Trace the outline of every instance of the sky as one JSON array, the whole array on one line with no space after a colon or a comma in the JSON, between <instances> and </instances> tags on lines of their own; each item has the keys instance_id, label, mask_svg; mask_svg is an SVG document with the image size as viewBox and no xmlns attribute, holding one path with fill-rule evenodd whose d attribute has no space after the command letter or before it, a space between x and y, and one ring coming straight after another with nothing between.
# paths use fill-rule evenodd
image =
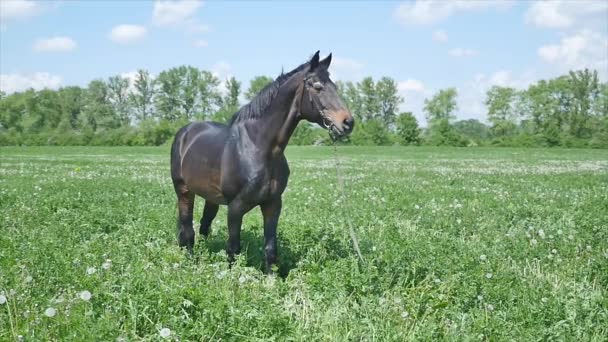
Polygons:
<instances>
[{"instance_id":1,"label":"sky","mask_svg":"<svg viewBox=\"0 0 608 342\"><path fill-rule=\"evenodd\" d=\"M493 85L523 88L541 79L553 78L574 69L597 69L603 82L608 80L608 0L554 1L450 1L438 0L416 1L246 1L84 1L68 0L62 1L0 0L0 89L8 93L28 89L57 88L70 85L86 86L91 80L116 75L131 77L137 69L147 69L154 75L171 67L189 65L211 71L222 80L234 76L247 87L249 80L258 75L277 76L282 70L289 71L305 61L319 49L322 55L334 54L330 71L334 81L357 81L366 76L376 79L385 76L395 79L404 100L401 110L412 111L422 124L426 122L423 110L424 100L443 88L454 87L458 90L457 118L486 120L485 92Z\"/></svg>"}]
</instances>

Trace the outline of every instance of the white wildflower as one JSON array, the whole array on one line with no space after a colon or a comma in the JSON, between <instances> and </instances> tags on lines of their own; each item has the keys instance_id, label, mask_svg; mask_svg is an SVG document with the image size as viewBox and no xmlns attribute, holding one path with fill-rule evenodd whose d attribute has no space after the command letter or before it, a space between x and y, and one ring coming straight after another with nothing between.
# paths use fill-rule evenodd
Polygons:
<instances>
[{"instance_id":1,"label":"white wildflower","mask_svg":"<svg viewBox=\"0 0 608 342\"><path fill-rule=\"evenodd\" d=\"M480 255L480 260L482 261L486 261L487 257L485 254L481 254L483 255Z\"/></svg>"},{"instance_id":2,"label":"white wildflower","mask_svg":"<svg viewBox=\"0 0 608 342\"><path fill-rule=\"evenodd\" d=\"M536 239L531 239L530 243L534 246L538 244L536 243L538 243Z\"/></svg>"},{"instance_id":3,"label":"white wildflower","mask_svg":"<svg viewBox=\"0 0 608 342\"><path fill-rule=\"evenodd\" d=\"M112 261L109 259L108 259L102 264L102 268L105 270L106 270L110 269L112 265Z\"/></svg>"},{"instance_id":4,"label":"white wildflower","mask_svg":"<svg viewBox=\"0 0 608 342\"><path fill-rule=\"evenodd\" d=\"M0 294L0 305L5 304L7 302L7 298L6 296L2 294L1 296Z\"/></svg>"},{"instance_id":5,"label":"white wildflower","mask_svg":"<svg viewBox=\"0 0 608 342\"><path fill-rule=\"evenodd\" d=\"M168 328L162 328L159 333L162 338L166 338L170 337L171 333L171 330Z\"/></svg>"},{"instance_id":6,"label":"white wildflower","mask_svg":"<svg viewBox=\"0 0 608 342\"><path fill-rule=\"evenodd\" d=\"M493 274L491 273L486 273L486 275L485 275L487 279L491 279L493 276Z\"/></svg>"},{"instance_id":7,"label":"white wildflower","mask_svg":"<svg viewBox=\"0 0 608 342\"><path fill-rule=\"evenodd\" d=\"M404 319L406 319L409 315L410 314L406 311L404 311L401 313L401 317Z\"/></svg>"},{"instance_id":8,"label":"white wildflower","mask_svg":"<svg viewBox=\"0 0 608 342\"><path fill-rule=\"evenodd\" d=\"M85 301L89 301L91 299L91 295L92 296L90 292L86 290L83 291L79 293L79 298Z\"/></svg>"},{"instance_id":9,"label":"white wildflower","mask_svg":"<svg viewBox=\"0 0 608 342\"><path fill-rule=\"evenodd\" d=\"M94 275L92 274L96 273L96 268L92 267L88 267L86 271L87 275Z\"/></svg>"},{"instance_id":10,"label":"white wildflower","mask_svg":"<svg viewBox=\"0 0 608 342\"><path fill-rule=\"evenodd\" d=\"M44 313L46 315L44 316L50 317L54 317L56 314L56 310L54 308L50 307L46 309Z\"/></svg>"}]
</instances>

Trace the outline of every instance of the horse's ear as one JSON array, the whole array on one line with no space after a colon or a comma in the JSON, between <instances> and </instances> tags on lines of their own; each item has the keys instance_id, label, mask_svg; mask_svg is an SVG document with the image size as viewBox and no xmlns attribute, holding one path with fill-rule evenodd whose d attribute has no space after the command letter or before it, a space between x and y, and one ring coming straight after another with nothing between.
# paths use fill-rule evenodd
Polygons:
<instances>
[{"instance_id":1,"label":"horse's ear","mask_svg":"<svg viewBox=\"0 0 608 342\"><path fill-rule=\"evenodd\" d=\"M312 71L316 69L319 65L319 55L320 51L317 51L313 56L310 62L310 70Z\"/></svg>"},{"instance_id":2,"label":"horse's ear","mask_svg":"<svg viewBox=\"0 0 608 342\"><path fill-rule=\"evenodd\" d=\"M319 62L320 65L326 68L328 68L330 66L332 58L332 54L330 53L327 57Z\"/></svg>"}]
</instances>

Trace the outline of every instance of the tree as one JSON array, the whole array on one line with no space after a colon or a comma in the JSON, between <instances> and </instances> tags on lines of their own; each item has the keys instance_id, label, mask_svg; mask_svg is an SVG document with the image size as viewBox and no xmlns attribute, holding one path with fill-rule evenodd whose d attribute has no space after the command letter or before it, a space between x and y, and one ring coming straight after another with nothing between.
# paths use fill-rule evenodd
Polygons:
<instances>
[{"instance_id":1,"label":"tree","mask_svg":"<svg viewBox=\"0 0 608 342\"><path fill-rule=\"evenodd\" d=\"M136 118L141 121L143 121L153 116L152 109L153 111L154 86L152 78L147 70L139 69L135 78L133 91L130 95L130 100L132 103L136 113Z\"/></svg>"},{"instance_id":2,"label":"tree","mask_svg":"<svg viewBox=\"0 0 608 342\"><path fill-rule=\"evenodd\" d=\"M200 105L199 114L197 115L197 119L202 120L211 117L216 108L220 106L222 100L221 95L218 89L220 82L213 74L207 71L202 71L199 83Z\"/></svg>"},{"instance_id":3,"label":"tree","mask_svg":"<svg viewBox=\"0 0 608 342\"><path fill-rule=\"evenodd\" d=\"M128 90L129 90L129 80L118 75L117 76L113 76L108 79L107 87L108 91L108 100L112 107L114 112L117 116L120 125L127 125L129 122L130 107Z\"/></svg>"},{"instance_id":4,"label":"tree","mask_svg":"<svg viewBox=\"0 0 608 342\"><path fill-rule=\"evenodd\" d=\"M396 123L397 133L400 140L401 144L406 145L420 145L420 129L417 120L411 112L402 112L397 118Z\"/></svg>"},{"instance_id":5,"label":"tree","mask_svg":"<svg viewBox=\"0 0 608 342\"><path fill-rule=\"evenodd\" d=\"M238 99L240 95L241 83L237 81L235 77L232 77L226 81L226 89L228 92L224 100L224 105L231 108L239 108L239 99Z\"/></svg>"},{"instance_id":6,"label":"tree","mask_svg":"<svg viewBox=\"0 0 608 342\"><path fill-rule=\"evenodd\" d=\"M363 105L361 96L358 90L356 85L349 81L345 83L338 82L337 86L339 94L344 101L346 105L353 114L358 121L363 121Z\"/></svg>"},{"instance_id":7,"label":"tree","mask_svg":"<svg viewBox=\"0 0 608 342\"><path fill-rule=\"evenodd\" d=\"M578 138L589 137L591 134L591 129L588 125L592 114L592 107L600 93L600 86L597 71L592 72L587 69L576 71L570 71L569 76L570 84L569 84L572 95L572 102L568 118L569 134Z\"/></svg>"},{"instance_id":8,"label":"tree","mask_svg":"<svg viewBox=\"0 0 608 342\"><path fill-rule=\"evenodd\" d=\"M474 119L469 119L467 120L463 120L457 121L452 124L452 127L456 133L461 135L465 137L478 143L488 139L490 135L490 128L486 125L478 120Z\"/></svg>"},{"instance_id":9,"label":"tree","mask_svg":"<svg viewBox=\"0 0 608 342\"><path fill-rule=\"evenodd\" d=\"M102 80L94 80L89 83L86 95L85 106L79 120L79 127L85 130L91 131L95 131L101 128L104 129L110 129L120 127L120 121L113 109L108 97L108 85Z\"/></svg>"},{"instance_id":10,"label":"tree","mask_svg":"<svg viewBox=\"0 0 608 342\"><path fill-rule=\"evenodd\" d=\"M181 103L180 96L180 89L182 81L175 68L160 73L155 82L156 86L155 93L156 91L155 104L156 108L158 111L161 118L171 121L175 121L179 119L181 115L180 110Z\"/></svg>"},{"instance_id":11,"label":"tree","mask_svg":"<svg viewBox=\"0 0 608 342\"><path fill-rule=\"evenodd\" d=\"M232 77L226 81L225 85L227 93L222 101L222 106L213 116L213 121L228 123L234 113L238 110L239 104L240 89L241 83L237 81L234 77Z\"/></svg>"},{"instance_id":12,"label":"tree","mask_svg":"<svg viewBox=\"0 0 608 342\"><path fill-rule=\"evenodd\" d=\"M440 90L431 100L425 99L424 104L424 110L426 113L428 122L432 124L432 123L443 120L449 121L454 118L453 112L457 109L456 96L457 98L457 92L455 88L447 88L449 89Z\"/></svg>"},{"instance_id":13,"label":"tree","mask_svg":"<svg viewBox=\"0 0 608 342\"><path fill-rule=\"evenodd\" d=\"M361 82L357 84L357 88L361 101L361 120L366 121L374 119L378 117L380 113L380 103L377 95L375 83L371 77L365 77Z\"/></svg>"},{"instance_id":14,"label":"tree","mask_svg":"<svg viewBox=\"0 0 608 342\"><path fill-rule=\"evenodd\" d=\"M85 103L86 91L79 87L75 86L70 86L58 90L59 99L62 116L61 124L64 131L66 128L75 129L78 125L78 120L82 112Z\"/></svg>"},{"instance_id":15,"label":"tree","mask_svg":"<svg viewBox=\"0 0 608 342\"><path fill-rule=\"evenodd\" d=\"M375 87L375 91L377 95L377 99L379 103L379 110L378 117L383 124L386 130L390 130L394 124L398 108L401 103L403 103L403 98L398 95L398 90L397 83L392 79L388 77L384 77L379 81L378 81Z\"/></svg>"},{"instance_id":16,"label":"tree","mask_svg":"<svg viewBox=\"0 0 608 342\"><path fill-rule=\"evenodd\" d=\"M250 85L248 90L247 90L245 94L245 98L250 101L265 87L269 84L273 82L273 78L266 76L256 76L250 81Z\"/></svg>"},{"instance_id":17,"label":"tree","mask_svg":"<svg viewBox=\"0 0 608 342\"><path fill-rule=\"evenodd\" d=\"M513 122L516 114L516 102L517 92L514 88L497 86L494 86L488 90L485 103L488 109L488 120L493 124L492 129L493 133L497 136L504 136L513 133L515 126Z\"/></svg>"}]
</instances>

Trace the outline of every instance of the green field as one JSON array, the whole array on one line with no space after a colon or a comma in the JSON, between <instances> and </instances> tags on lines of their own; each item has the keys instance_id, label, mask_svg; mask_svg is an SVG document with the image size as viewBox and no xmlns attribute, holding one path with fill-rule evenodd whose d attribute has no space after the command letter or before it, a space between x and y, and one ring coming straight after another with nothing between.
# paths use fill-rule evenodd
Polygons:
<instances>
[{"instance_id":1,"label":"green field","mask_svg":"<svg viewBox=\"0 0 608 342\"><path fill-rule=\"evenodd\" d=\"M245 216L242 237L243 252L230 270L224 252L226 229L225 207L220 210L209 241L197 240L193 259L175 245L175 197L169 175L168 148L17 147L0 149L0 341L17 340L21 334L26 341L128 341L173 339L182 341L201 340L356 340L400 341L405 340L605 340L608 333L608 154L607 150L339 147L339 152L347 196L340 199L331 147L289 147L288 156L292 173L279 226L279 276L268 277L261 274L263 233L261 215L257 209ZM348 219L353 221L365 262L359 261L349 237ZM197 225L202 212L202 201L197 200L195 214Z\"/></svg>"}]
</instances>

